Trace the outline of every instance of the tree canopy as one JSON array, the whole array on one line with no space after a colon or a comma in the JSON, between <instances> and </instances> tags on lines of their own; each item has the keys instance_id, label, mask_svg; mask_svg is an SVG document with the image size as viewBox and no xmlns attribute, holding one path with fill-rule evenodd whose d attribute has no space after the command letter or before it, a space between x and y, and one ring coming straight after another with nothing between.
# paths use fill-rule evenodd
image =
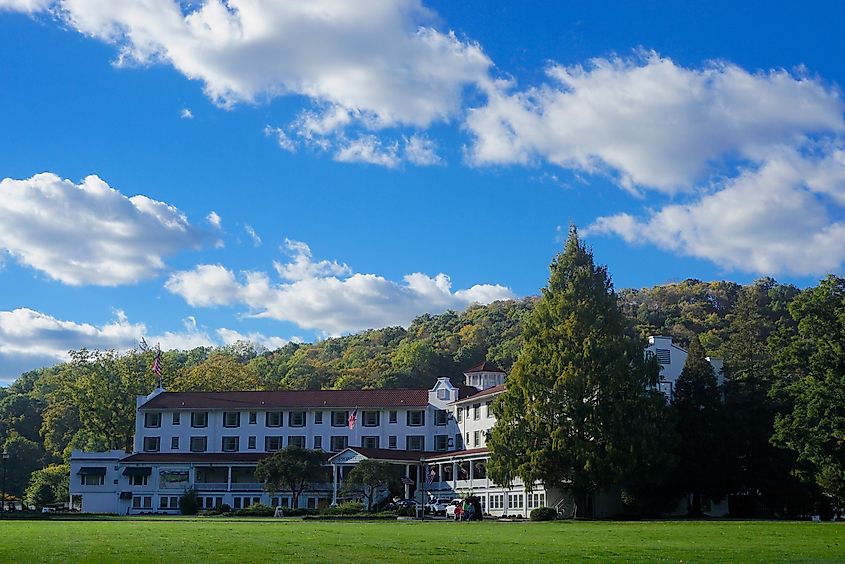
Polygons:
<instances>
[{"instance_id":1,"label":"tree canopy","mask_svg":"<svg viewBox=\"0 0 845 564\"><path fill-rule=\"evenodd\" d=\"M292 492L292 506L297 508L300 495L312 485L323 479L325 475L323 464L324 456L322 452L293 446L289 446L258 462L255 474L257 480L264 483L264 489L272 495L278 491L286 490Z\"/></svg>"},{"instance_id":2,"label":"tree canopy","mask_svg":"<svg viewBox=\"0 0 845 564\"><path fill-rule=\"evenodd\" d=\"M623 480L639 465L640 459L657 449L641 426L631 424L655 407L649 387L657 382L657 364L644 360L642 342L632 339L605 267L599 266L572 227L564 249L551 264L549 282L524 324L524 345L506 382L507 390L492 404L497 421L488 442L491 457L488 471L495 482L508 484L518 477L529 485L539 481L547 486L570 489L578 496Z\"/></svg>"}]
</instances>

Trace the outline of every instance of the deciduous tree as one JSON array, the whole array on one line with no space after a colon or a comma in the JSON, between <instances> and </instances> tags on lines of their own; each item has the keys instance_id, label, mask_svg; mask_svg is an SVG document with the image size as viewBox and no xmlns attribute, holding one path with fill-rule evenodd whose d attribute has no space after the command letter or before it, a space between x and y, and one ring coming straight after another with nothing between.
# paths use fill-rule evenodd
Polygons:
<instances>
[{"instance_id":1,"label":"deciduous tree","mask_svg":"<svg viewBox=\"0 0 845 564\"><path fill-rule=\"evenodd\" d=\"M297 507L300 494L313 484L322 479L325 473L322 465L324 455L319 451L305 449L295 446L289 446L260 461L257 466L255 473L256 479L264 483L264 489L271 494L280 491L290 491L292 495L292 507Z\"/></svg>"},{"instance_id":2,"label":"deciduous tree","mask_svg":"<svg viewBox=\"0 0 845 564\"><path fill-rule=\"evenodd\" d=\"M371 510L374 499L377 494L397 479L397 468L390 463L368 459L360 462L349 472L343 483L343 493L347 495L362 495L367 511Z\"/></svg>"}]
</instances>

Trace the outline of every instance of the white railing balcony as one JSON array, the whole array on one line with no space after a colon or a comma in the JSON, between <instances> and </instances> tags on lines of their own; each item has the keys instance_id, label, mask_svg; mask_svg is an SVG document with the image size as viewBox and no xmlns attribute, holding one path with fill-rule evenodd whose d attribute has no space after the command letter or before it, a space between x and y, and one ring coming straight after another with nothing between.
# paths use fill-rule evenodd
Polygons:
<instances>
[{"instance_id":1,"label":"white railing balcony","mask_svg":"<svg viewBox=\"0 0 845 564\"><path fill-rule=\"evenodd\" d=\"M263 488L263 483L231 483L231 491L261 491Z\"/></svg>"},{"instance_id":2,"label":"white railing balcony","mask_svg":"<svg viewBox=\"0 0 845 564\"><path fill-rule=\"evenodd\" d=\"M228 483L198 482L194 482L194 488L199 491L227 491L228 487Z\"/></svg>"}]
</instances>

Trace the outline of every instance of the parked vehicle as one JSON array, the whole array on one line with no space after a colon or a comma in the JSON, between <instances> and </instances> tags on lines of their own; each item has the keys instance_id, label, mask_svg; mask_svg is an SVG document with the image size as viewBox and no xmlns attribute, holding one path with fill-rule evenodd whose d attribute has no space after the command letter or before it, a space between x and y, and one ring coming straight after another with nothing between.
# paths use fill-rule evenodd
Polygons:
<instances>
[{"instance_id":1,"label":"parked vehicle","mask_svg":"<svg viewBox=\"0 0 845 564\"><path fill-rule=\"evenodd\" d=\"M386 506L386 509L393 510L403 508L409 508L416 509L420 506L419 502L413 499L405 499L403 500L397 500Z\"/></svg>"},{"instance_id":2,"label":"parked vehicle","mask_svg":"<svg viewBox=\"0 0 845 564\"><path fill-rule=\"evenodd\" d=\"M455 519L456 508L462 507L463 503L463 499L455 498L449 502L445 509L445 514L447 517Z\"/></svg>"},{"instance_id":3,"label":"parked vehicle","mask_svg":"<svg viewBox=\"0 0 845 564\"><path fill-rule=\"evenodd\" d=\"M446 515L448 506L450 502L446 500L436 499L432 499L426 504L425 509L426 513L429 513L435 515Z\"/></svg>"}]
</instances>

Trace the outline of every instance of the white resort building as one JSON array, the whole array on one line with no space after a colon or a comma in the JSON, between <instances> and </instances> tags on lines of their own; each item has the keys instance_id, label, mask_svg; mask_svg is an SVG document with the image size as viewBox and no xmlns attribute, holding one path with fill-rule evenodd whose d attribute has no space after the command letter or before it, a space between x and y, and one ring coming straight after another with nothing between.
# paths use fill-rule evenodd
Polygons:
<instances>
[{"instance_id":1,"label":"white resort building","mask_svg":"<svg viewBox=\"0 0 845 564\"><path fill-rule=\"evenodd\" d=\"M487 434L496 422L490 407L496 396L505 390L505 372L487 362L465 371L466 385L455 386L448 378L439 378L432 389L196 392L168 392L160 388L137 398L134 452L113 451L92 453L73 450L71 457L70 504L84 512L127 514L179 512L179 497L190 487L197 491L201 510L227 504L235 510L258 503L289 508L293 496L282 491L271 497L253 475L258 461L280 449L292 445L326 452L326 480L300 495L300 507L316 508L338 503L342 481L356 463L368 459L387 461L402 467L405 498L413 498L425 504L432 497L445 500L472 494L479 497L485 514L527 516L533 508L544 506L562 508L571 499L562 492L536 484L529 492L520 481L506 488L487 479ZM661 389L669 396L686 359L686 351L673 345L669 337L652 337L648 349L662 363ZM589 502L585 515L603 518L621 510L607 496L595 495Z\"/></svg>"}]
</instances>

